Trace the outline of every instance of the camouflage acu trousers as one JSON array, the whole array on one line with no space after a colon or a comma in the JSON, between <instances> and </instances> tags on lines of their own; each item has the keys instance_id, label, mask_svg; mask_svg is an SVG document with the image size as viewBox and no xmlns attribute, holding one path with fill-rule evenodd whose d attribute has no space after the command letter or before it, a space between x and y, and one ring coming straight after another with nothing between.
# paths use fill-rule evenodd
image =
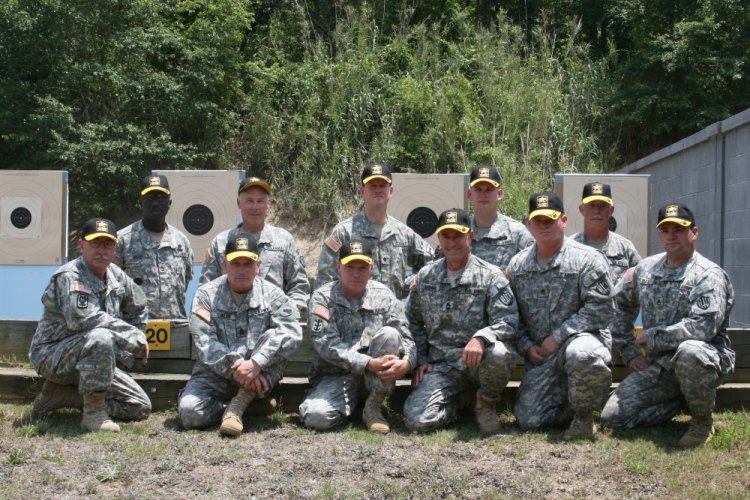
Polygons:
<instances>
[{"instance_id":1,"label":"camouflage acu trousers","mask_svg":"<svg viewBox=\"0 0 750 500\"><path fill-rule=\"evenodd\" d=\"M66 338L58 342L46 345L39 350L35 357L40 360L36 371L44 378L60 385L76 385L81 394L86 395L96 392L106 392L105 398L108 414L116 419L137 420L147 418L151 411L151 401L143 390L128 373L116 367L116 340L111 330L97 328L88 332Z\"/></svg>"},{"instance_id":2,"label":"camouflage acu trousers","mask_svg":"<svg viewBox=\"0 0 750 500\"><path fill-rule=\"evenodd\" d=\"M539 364L526 363L526 372L522 380L514 410L517 421L523 430L530 430L563 424L572 419L575 412L587 413L599 410L604 403L611 384L611 371L608 366L611 361L611 352L596 336L586 333L579 333L568 338L562 346L550 354Z\"/></svg>"},{"instance_id":3,"label":"camouflage acu trousers","mask_svg":"<svg viewBox=\"0 0 750 500\"><path fill-rule=\"evenodd\" d=\"M499 399L510 378L512 369L516 362L516 352L503 342L497 341L486 349L481 365L475 368L456 369L446 363L437 363L433 365L433 371L425 373L422 381L417 388L413 390L404 405L405 424L408 429L420 432L427 432L447 425L455 418L459 408L459 394L468 387L478 387L485 398L493 400Z\"/></svg>"},{"instance_id":4,"label":"camouflage acu trousers","mask_svg":"<svg viewBox=\"0 0 750 500\"><path fill-rule=\"evenodd\" d=\"M681 343L671 358L671 368L667 370L657 363L653 363L645 370L630 373L609 398L602 412L601 421L605 426L629 428L662 424L670 420L686 402L690 414L696 416L707 416L712 414L715 404L716 388L724 382L733 371L733 363L723 362L719 353L713 345L698 340L689 340Z\"/></svg>"},{"instance_id":5,"label":"camouflage acu trousers","mask_svg":"<svg viewBox=\"0 0 750 500\"><path fill-rule=\"evenodd\" d=\"M367 371L363 376L351 373L340 375L326 375L320 378L313 389L309 392L299 409L300 419L305 426L321 431L330 429L338 425L351 415L362 396L369 392L374 392L379 394L390 395L395 387L395 382L389 383L383 381L372 372ZM391 327L382 327L373 337L367 352L369 356L376 358L387 355L393 355L398 356L403 352L401 336L397 330Z\"/></svg>"}]
</instances>

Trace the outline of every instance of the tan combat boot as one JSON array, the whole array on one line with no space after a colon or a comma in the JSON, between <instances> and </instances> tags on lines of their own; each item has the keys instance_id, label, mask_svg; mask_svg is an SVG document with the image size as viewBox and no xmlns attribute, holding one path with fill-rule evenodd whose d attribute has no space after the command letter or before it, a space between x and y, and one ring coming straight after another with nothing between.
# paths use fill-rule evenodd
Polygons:
<instances>
[{"instance_id":1,"label":"tan combat boot","mask_svg":"<svg viewBox=\"0 0 750 500\"><path fill-rule=\"evenodd\" d=\"M499 433L501 429L501 425L497 415L496 405L499 401L499 398L494 400L489 399L482 395L479 389L476 394L475 417L481 434L494 434Z\"/></svg>"},{"instance_id":2,"label":"tan combat boot","mask_svg":"<svg viewBox=\"0 0 750 500\"><path fill-rule=\"evenodd\" d=\"M33 413L36 414L43 412L48 412L67 407L78 408L83 408L83 396L79 394L76 386L68 385L61 385L45 380L41 391L35 399L33 405Z\"/></svg>"},{"instance_id":3,"label":"tan combat boot","mask_svg":"<svg viewBox=\"0 0 750 500\"><path fill-rule=\"evenodd\" d=\"M81 423L81 427L90 431L120 432L119 426L111 420L107 413L105 401L105 392L98 392L83 396L83 418Z\"/></svg>"},{"instance_id":4,"label":"tan combat boot","mask_svg":"<svg viewBox=\"0 0 750 500\"><path fill-rule=\"evenodd\" d=\"M386 420L383 415L383 408L382 404L386 395L371 392L366 400L363 412L363 420L369 431L375 432L383 434L389 433L390 428Z\"/></svg>"},{"instance_id":5,"label":"tan combat boot","mask_svg":"<svg viewBox=\"0 0 750 500\"><path fill-rule=\"evenodd\" d=\"M597 430L594 421L593 413L588 413L584 414L576 413L574 418L568 430L566 430L562 438L567 441L579 438L593 438Z\"/></svg>"},{"instance_id":6,"label":"tan combat boot","mask_svg":"<svg viewBox=\"0 0 750 500\"><path fill-rule=\"evenodd\" d=\"M225 410L222 419L220 430L222 434L236 437L241 435L243 428L242 418L245 411L250 402L254 400L257 396L256 392L240 386L238 393L231 401Z\"/></svg>"},{"instance_id":7,"label":"tan combat boot","mask_svg":"<svg viewBox=\"0 0 750 500\"><path fill-rule=\"evenodd\" d=\"M713 418L712 414L707 416L693 416L687 433L683 436L679 442L679 446L684 447L694 447L710 442L715 431L713 425Z\"/></svg>"}]
</instances>

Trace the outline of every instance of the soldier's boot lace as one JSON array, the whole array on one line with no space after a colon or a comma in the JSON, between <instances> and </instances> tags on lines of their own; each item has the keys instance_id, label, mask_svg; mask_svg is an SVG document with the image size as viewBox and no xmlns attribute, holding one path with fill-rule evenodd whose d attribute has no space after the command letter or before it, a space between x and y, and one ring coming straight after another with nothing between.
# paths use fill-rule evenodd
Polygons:
<instances>
[{"instance_id":1,"label":"soldier's boot lace","mask_svg":"<svg viewBox=\"0 0 750 500\"><path fill-rule=\"evenodd\" d=\"M476 395L475 415L480 433L485 434L498 434L501 430L501 424L498 418L497 413L496 406L500 399L489 399L483 396L480 389Z\"/></svg>"},{"instance_id":2,"label":"soldier's boot lace","mask_svg":"<svg viewBox=\"0 0 750 500\"><path fill-rule=\"evenodd\" d=\"M236 437L241 435L243 428L242 418L245 411L250 402L254 400L257 396L256 392L240 386L238 393L231 401L225 410L222 419L220 430L222 434Z\"/></svg>"},{"instance_id":3,"label":"soldier's boot lace","mask_svg":"<svg viewBox=\"0 0 750 500\"><path fill-rule=\"evenodd\" d=\"M694 447L710 442L715 431L713 425L713 418L712 414L707 416L693 416L687 433L680 439L679 446L684 447Z\"/></svg>"},{"instance_id":4,"label":"soldier's boot lace","mask_svg":"<svg viewBox=\"0 0 750 500\"><path fill-rule=\"evenodd\" d=\"M597 430L594 421L593 412L587 413L576 413L573 420L568 430L566 430L562 438L567 441L579 438L593 438L593 437Z\"/></svg>"},{"instance_id":5,"label":"soldier's boot lace","mask_svg":"<svg viewBox=\"0 0 750 500\"><path fill-rule=\"evenodd\" d=\"M36 414L43 412L48 412L67 407L78 408L83 408L83 396L78 391L76 386L70 385L61 385L45 380L41 391L34 400L33 407L33 413Z\"/></svg>"},{"instance_id":6,"label":"soldier's boot lace","mask_svg":"<svg viewBox=\"0 0 750 500\"><path fill-rule=\"evenodd\" d=\"M383 414L383 402L386 395L371 392L366 400L363 412L363 420L368 430L374 432L385 434L389 432L390 428Z\"/></svg>"},{"instance_id":7,"label":"soldier's boot lace","mask_svg":"<svg viewBox=\"0 0 750 500\"><path fill-rule=\"evenodd\" d=\"M81 424L82 428L91 431L120 432L119 426L110 419L106 409L105 396L105 392L97 392L83 396L83 418Z\"/></svg>"}]
</instances>

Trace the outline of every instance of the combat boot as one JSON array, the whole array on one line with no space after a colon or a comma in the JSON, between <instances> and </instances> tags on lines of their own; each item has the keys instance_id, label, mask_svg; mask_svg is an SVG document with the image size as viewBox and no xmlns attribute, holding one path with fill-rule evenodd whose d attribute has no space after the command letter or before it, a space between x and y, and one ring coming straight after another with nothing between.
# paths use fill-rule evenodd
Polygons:
<instances>
[{"instance_id":1,"label":"combat boot","mask_svg":"<svg viewBox=\"0 0 750 500\"><path fill-rule=\"evenodd\" d=\"M43 412L48 412L67 407L78 408L83 408L83 396L78 391L76 386L68 385L61 385L45 380L42 389L33 402L33 413L36 414Z\"/></svg>"},{"instance_id":2,"label":"combat boot","mask_svg":"<svg viewBox=\"0 0 750 500\"><path fill-rule=\"evenodd\" d=\"M566 430L562 438L567 441L579 438L585 438L592 439L597 430L594 421L594 417L592 412L583 414L577 412L568 430Z\"/></svg>"},{"instance_id":3,"label":"combat boot","mask_svg":"<svg viewBox=\"0 0 750 500\"><path fill-rule=\"evenodd\" d=\"M715 431L713 425L713 418L712 414L707 416L693 416L687 433L683 436L679 442L679 446L684 447L692 447L702 445L710 441Z\"/></svg>"},{"instance_id":4,"label":"combat boot","mask_svg":"<svg viewBox=\"0 0 750 500\"><path fill-rule=\"evenodd\" d=\"M481 394L481 390L478 390L476 394L475 416L480 433L485 434L495 434L501 431L501 425L497 415L496 405L499 401L499 398L493 400L487 398Z\"/></svg>"},{"instance_id":5,"label":"combat boot","mask_svg":"<svg viewBox=\"0 0 750 500\"><path fill-rule=\"evenodd\" d=\"M243 428L242 418L245 411L250 402L254 400L257 396L256 392L240 386L238 393L231 401L227 407L222 417L222 422L220 428L222 434L236 437L241 435Z\"/></svg>"},{"instance_id":6,"label":"combat boot","mask_svg":"<svg viewBox=\"0 0 750 500\"><path fill-rule=\"evenodd\" d=\"M383 415L383 407L382 405L385 395L371 392L366 400L363 412L363 420L369 431L375 432L383 434L389 433L390 428L386 420Z\"/></svg>"},{"instance_id":7,"label":"combat boot","mask_svg":"<svg viewBox=\"0 0 750 500\"><path fill-rule=\"evenodd\" d=\"M98 392L83 396L83 418L81 423L81 427L90 431L120 432L119 426L110 419L106 409L105 396L106 392Z\"/></svg>"}]
</instances>

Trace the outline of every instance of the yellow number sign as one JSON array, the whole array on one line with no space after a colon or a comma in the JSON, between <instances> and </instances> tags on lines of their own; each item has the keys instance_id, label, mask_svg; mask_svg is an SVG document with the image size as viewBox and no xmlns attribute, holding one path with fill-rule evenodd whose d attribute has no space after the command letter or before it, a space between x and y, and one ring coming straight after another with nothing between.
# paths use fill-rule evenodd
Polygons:
<instances>
[{"instance_id":1,"label":"yellow number sign","mask_svg":"<svg viewBox=\"0 0 750 500\"><path fill-rule=\"evenodd\" d=\"M145 332L150 350L171 350L171 322L167 321L149 321Z\"/></svg>"}]
</instances>

